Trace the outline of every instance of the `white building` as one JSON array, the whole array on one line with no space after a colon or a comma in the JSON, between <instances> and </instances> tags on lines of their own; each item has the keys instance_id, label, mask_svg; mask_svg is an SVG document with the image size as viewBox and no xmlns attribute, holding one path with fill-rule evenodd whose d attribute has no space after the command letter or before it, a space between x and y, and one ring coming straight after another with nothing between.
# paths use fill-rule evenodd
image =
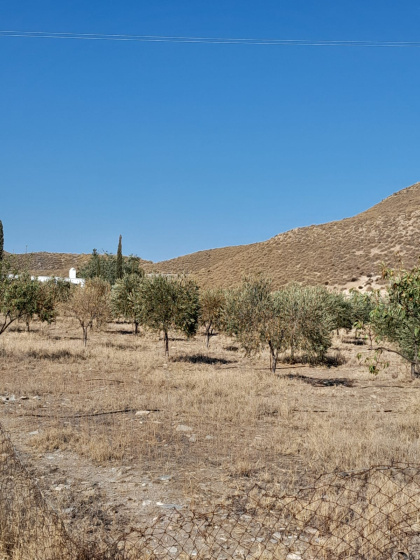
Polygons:
<instances>
[{"instance_id":1,"label":"white building","mask_svg":"<svg viewBox=\"0 0 420 560\"><path fill-rule=\"evenodd\" d=\"M61 277L39 276L31 276L32 281L33 280L37 280L41 282L45 282L51 280L51 279L58 280L62 280L75 284L79 285L84 286L85 282L85 279L81 278L77 278L77 273L75 268L71 268L69 271L69 276L67 277ZM9 277L13 277L13 275L9 275Z\"/></svg>"},{"instance_id":2,"label":"white building","mask_svg":"<svg viewBox=\"0 0 420 560\"><path fill-rule=\"evenodd\" d=\"M41 282L45 282L51 279L59 280L63 280L71 283L84 286L85 282L85 279L81 278L77 278L77 274L76 269L72 267L69 271L69 275L70 276L62 278L58 277L40 276L37 277L35 276L30 277L34 280L37 280Z\"/></svg>"}]
</instances>

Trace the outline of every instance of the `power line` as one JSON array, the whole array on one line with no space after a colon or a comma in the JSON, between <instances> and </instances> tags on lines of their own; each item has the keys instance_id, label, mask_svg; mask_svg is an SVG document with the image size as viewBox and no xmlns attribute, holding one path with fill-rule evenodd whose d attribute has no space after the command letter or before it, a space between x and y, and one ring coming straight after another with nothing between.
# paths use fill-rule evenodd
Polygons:
<instances>
[{"instance_id":1,"label":"power line","mask_svg":"<svg viewBox=\"0 0 420 560\"><path fill-rule=\"evenodd\" d=\"M295 39L278 39L244 38L205 37L183 36L138 35L118 34L82 33L60 32L32 31L0 30L0 38L39 38L81 40L118 41L176 43L228 44L247 45L297 46L316 47L326 46L331 47L378 47L395 48L420 47L420 41L390 41L348 40L317 40Z\"/></svg>"}]
</instances>

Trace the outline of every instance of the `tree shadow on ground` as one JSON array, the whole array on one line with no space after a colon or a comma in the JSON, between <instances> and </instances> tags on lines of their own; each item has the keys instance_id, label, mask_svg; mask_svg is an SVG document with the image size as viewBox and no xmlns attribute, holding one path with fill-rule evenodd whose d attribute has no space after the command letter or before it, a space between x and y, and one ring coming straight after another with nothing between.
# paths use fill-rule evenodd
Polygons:
<instances>
[{"instance_id":1,"label":"tree shadow on ground","mask_svg":"<svg viewBox=\"0 0 420 560\"><path fill-rule=\"evenodd\" d=\"M355 382L351 379L345 378L333 378L323 379L297 374L289 374L284 376L289 379L302 381L313 386L320 387L334 387L336 386L353 387Z\"/></svg>"},{"instance_id":2,"label":"tree shadow on ground","mask_svg":"<svg viewBox=\"0 0 420 560\"><path fill-rule=\"evenodd\" d=\"M230 364L235 363L235 361L222 358L218 358L205 355L201 354L195 354L193 355L187 355L171 357L170 360L173 362L184 362L197 364L220 365Z\"/></svg>"},{"instance_id":3,"label":"tree shadow on ground","mask_svg":"<svg viewBox=\"0 0 420 560\"><path fill-rule=\"evenodd\" d=\"M314 366L325 366L329 368L334 367L338 367L345 364L347 361L346 357L340 352L336 352L335 354L330 354L320 358L304 354L296 356L292 359L290 355L279 358L279 363L296 365L298 364Z\"/></svg>"},{"instance_id":4,"label":"tree shadow on ground","mask_svg":"<svg viewBox=\"0 0 420 560\"><path fill-rule=\"evenodd\" d=\"M239 351L239 347L235 345L229 345L224 347L224 350L235 352Z\"/></svg>"},{"instance_id":5,"label":"tree shadow on ground","mask_svg":"<svg viewBox=\"0 0 420 560\"><path fill-rule=\"evenodd\" d=\"M134 330L135 329L125 330L126 329L115 331L117 330L113 330L110 329L103 331L108 334L113 334L113 335L117 334L126 335L135 335Z\"/></svg>"}]
</instances>

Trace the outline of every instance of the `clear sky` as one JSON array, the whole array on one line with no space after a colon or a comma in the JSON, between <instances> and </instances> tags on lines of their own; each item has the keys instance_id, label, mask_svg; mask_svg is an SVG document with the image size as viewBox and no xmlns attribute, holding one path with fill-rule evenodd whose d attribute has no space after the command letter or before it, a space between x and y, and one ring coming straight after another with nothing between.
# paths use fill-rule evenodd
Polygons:
<instances>
[{"instance_id":1,"label":"clear sky","mask_svg":"<svg viewBox=\"0 0 420 560\"><path fill-rule=\"evenodd\" d=\"M366 209L390 194L420 180L420 48L386 48L150 43L0 37L0 218L4 223L6 251L90 252L94 248L116 252L119 234L123 235L123 251L156 261L203 249L261 241L288 229L348 217ZM414 0L181 0L0 0L0 30L214 37L329 40L420 41L420 1Z\"/></svg>"}]
</instances>

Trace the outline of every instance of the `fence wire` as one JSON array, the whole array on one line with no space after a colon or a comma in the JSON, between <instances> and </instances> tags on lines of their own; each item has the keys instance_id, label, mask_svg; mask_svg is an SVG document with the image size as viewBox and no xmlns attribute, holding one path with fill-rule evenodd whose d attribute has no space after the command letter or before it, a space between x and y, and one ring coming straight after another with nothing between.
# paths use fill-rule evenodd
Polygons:
<instances>
[{"instance_id":1,"label":"fence wire","mask_svg":"<svg viewBox=\"0 0 420 560\"><path fill-rule=\"evenodd\" d=\"M6 431L0 425L0 560L83 560L208 559L227 560L232 558L272 560L420 560L420 465L402 464L372 467L359 471L322 475L310 487L302 488L292 495L277 494L256 483L246 491L238 491L222 504L217 504L210 508L195 508L167 511L154 519L145 527L125 532L119 539L99 542L71 535L57 512L48 505L36 483L19 459Z\"/></svg>"}]
</instances>

